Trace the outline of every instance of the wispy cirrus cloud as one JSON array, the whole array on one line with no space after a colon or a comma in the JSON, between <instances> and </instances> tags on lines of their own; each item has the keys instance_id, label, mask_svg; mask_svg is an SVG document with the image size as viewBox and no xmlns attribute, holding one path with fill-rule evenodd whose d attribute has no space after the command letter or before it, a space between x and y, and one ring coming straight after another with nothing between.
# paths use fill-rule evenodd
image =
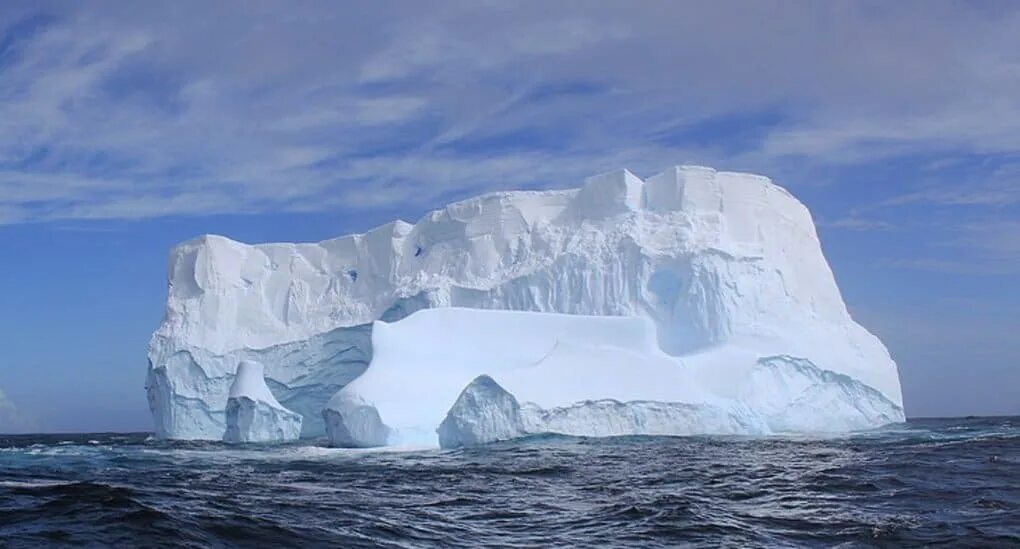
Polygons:
<instances>
[{"instance_id":1,"label":"wispy cirrus cloud","mask_svg":"<svg viewBox=\"0 0 1020 549\"><path fill-rule=\"evenodd\" d=\"M895 225L889 221L874 219L870 219L851 215L846 217L830 220L819 220L815 223L821 227L826 228L842 229L854 231L885 231L894 229Z\"/></svg>"},{"instance_id":2,"label":"wispy cirrus cloud","mask_svg":"<svg viewBox=\"0 0 1020 549\"><path fill-rule=\"evenodd\" d=\"M185 2L168 5L125 3L16 5L0 9L0 224L62 219L133 219L159 216L392 206L495 188L573 185L586 174L623 165L639 171L687 161L769 173L793 184L834 179L832 172L912 154L954 151L993 156L1015 154L1020 137L1020 84L1015 33L1020 11L1006 4L983 6L949 3L846 4L722 3L693 7L664 3L640 9L617 3L502 6L354 4L342 7L327 2L285 6L269 2L208 4ZM991 185L968 194L943 186L921 187L905 182L888 205L924 202L990 204L1016 200L1015 185ZM890 220L844 214L831 223L846 229L883 228Z\"/></svg>"},{"instance_id":3,"label":"wispy cirrus cloud","mask_svg":"<svg viewBox=\"0 0 1020 549\"><path fill-rule=\"evenodd\" d=\"M1013 270L1020 271L1020 219L993 219L984 221L964 224L961 228L958 236L947 241L946 245L964 248L975 251L982 256L990 260L997 260L1012 266Z\"/></svg>"},{"instance_id":4,"label":"wispy cirrus cloud","mask_svg":"<svg viewBox=\"0 0 1020 549\"><path fill-rule=\"evenodd\" d=\"M1020 204L1020 161L1008 161L991 169L987 175L946 181L942 180L913 191L893 196L877 204L876 207L883 208L920 204L926 204L948 206L977 206L1006 207ZM1019 151L1015 151L1005 158L1013 158Z\"/></svg>"}]
</instances>

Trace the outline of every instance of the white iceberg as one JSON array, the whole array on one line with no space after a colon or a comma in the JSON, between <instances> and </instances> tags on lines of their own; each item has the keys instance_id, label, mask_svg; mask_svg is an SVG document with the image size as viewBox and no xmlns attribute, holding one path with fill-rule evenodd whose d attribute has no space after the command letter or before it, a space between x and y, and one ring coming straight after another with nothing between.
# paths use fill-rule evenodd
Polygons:
<instances>
[{"instance_id":1,"label":"white iceberg","mask_svg":"<svg viewBox=\"0 0 1020 549\"><path fill-rule=\"evenodd\" d=\"M302 438L333 434L335 443L347 444L344 437L365 441L418 436L399 428L408 425L348 385L376 369L373 322L394 328L415 311L448 307L564 314L580 317L621 317L639 319L654 348L620 344L612 353L637 353L656 376L669 365L687 388L668 394L644 394L655 382L615 372L622 385L642 386L628 396L611 391L573 391L577 380L551 379L544 384L558 397L547 402L518 390L496 370L482 367L453 376L435 425L419 436L432 436L469 382L486 374L528 410L532 404L545 412L546 424L570 423L591 410L573 406L582 401L673 403L702 406L705 426L691 419L691 433L740 424L733 417L772 430L841 430L873 425L883 413L891 421L902 420L902 400L896 367L882 343L850 318L822 252L809 212L799 201L764 177L679 166L643 181L626 170L592 177L581 189L494 193L452 204L430 213L414 225L399 220L365 233L309 244L244 244L211 235L181 244L171 252L166 316L150 342L147 389L158 437L220 439L225 434L227 400L238 362L246 359L264 363L267 386L283 406L303 416ZM343 413L369 415L379 413L379 425L364 432L344 432ZM573 339L577 354L596 353L589 340ZM416 384L426 372L410 370L400 384ZM868 401L852 411L843 402L845 394ZM648 408L647 417L666 417L660 408ZM805 420L811 410L826 410L817 420ZM835 404L813 407L814 397ZM768 385L756 397L755 380ZM472 320L457 318L449 330ZM871 400L878 394L889 406Z\"/></svg>"}]
</instances>

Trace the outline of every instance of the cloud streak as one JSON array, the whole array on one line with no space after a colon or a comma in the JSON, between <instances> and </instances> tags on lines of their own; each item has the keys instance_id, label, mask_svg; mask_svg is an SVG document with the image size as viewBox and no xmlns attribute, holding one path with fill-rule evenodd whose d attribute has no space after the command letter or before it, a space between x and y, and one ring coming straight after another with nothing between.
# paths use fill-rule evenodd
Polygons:
<instances>
[{"instance_id":1,"label":"cloud streak","mask_svg":"<svg viewBox=\"0 0 1020 549\"><path fill-rule=\"evenodd\" d=\"M686 161L788 176L797 184L833 166L859 165L891 157L948 150L991 155L1015 154L1020 137L1020 60L1014 56L1020 11L1005 5L980 8L958 3L826 4L791 2L689 6L661 3L639 10L621 3L602 3L469 7L451 3L420 7L400 4L401 17L392 17L395 5L310 3L294 6L260 3L184 4L164 5L115 3L6 8L0 15L0 224L69 219L136 219L160 216L363 208L419 203L495 188L574 185L584 175L624 165L640 171ZM943 188L913 190L889 201L989 204L1017 200L1016 185L1003 184L956 195ZM724 130L711 130L720 117L775 113L752 137L737 144ZM861 229L861 221L848 219L836 224Z\"/></svg>"}]
</instances>

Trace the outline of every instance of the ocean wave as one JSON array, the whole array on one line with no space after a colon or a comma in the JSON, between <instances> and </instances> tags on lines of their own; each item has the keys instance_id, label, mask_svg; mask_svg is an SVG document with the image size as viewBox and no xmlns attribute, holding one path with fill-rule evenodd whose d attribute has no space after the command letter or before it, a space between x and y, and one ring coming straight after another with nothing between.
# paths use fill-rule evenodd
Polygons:
<instances>
[{"instance_id":1,"label":"ocean wave","mask_svg":"<svg viewBox=\"0 0 1020 549\"><path fill-rule=\"evenodd\" d=\"M196 547L221 546L469 547L526 546L827 546L961 544L990 547L1020 545L1020 489L1015 480L1020 441L1017 421L997 419L917 422L847 437L750 439L731 437L625 437L606 439L547 436L454 451L419 449L390 452L333 449L311 443L272 447L154 441L146 435L95 435L0 439L0 545L27 547L54 545Z\"/></svg>"}]
</instances>

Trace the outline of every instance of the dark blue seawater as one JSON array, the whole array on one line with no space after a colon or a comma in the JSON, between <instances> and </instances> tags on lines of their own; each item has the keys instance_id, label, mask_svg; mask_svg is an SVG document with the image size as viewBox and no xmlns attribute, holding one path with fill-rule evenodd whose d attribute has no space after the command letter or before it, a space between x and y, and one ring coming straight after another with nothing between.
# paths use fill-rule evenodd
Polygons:
<instances>
[{"instance_id":1,"label":"dark blue seawater","mask_svg":"<svg viewBox=\"0 0 1020 549\"><path fill-rule=\"evenodd\" d=\"M0 436L0 546L262 547L474 547L629 546L633 547L716 546L873 546L1020 547L1020 417L913 421L874 432L832 438L634 437L599 439L545 437L458 451L374 452L334 449L308 444L269 447L157 442L146 435Z\"/></svg>"}]
</instances>

